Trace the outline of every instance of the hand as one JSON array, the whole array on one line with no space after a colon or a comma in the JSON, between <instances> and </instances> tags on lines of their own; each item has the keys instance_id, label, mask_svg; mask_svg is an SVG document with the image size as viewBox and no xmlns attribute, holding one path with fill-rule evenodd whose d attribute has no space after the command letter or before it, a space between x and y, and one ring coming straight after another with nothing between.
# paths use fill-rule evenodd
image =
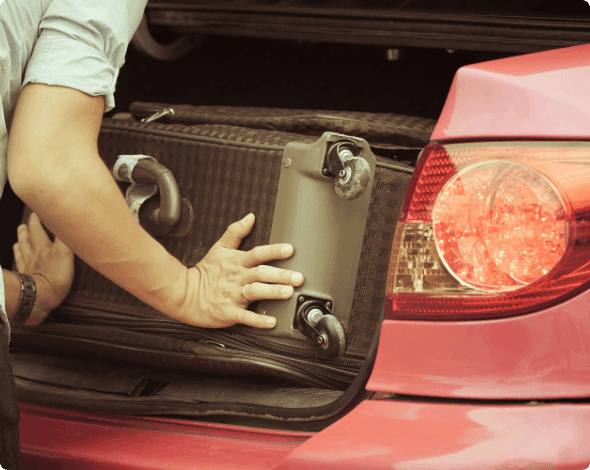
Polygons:
<instances>
[{"instance_id":1,"label":"hand","mask_svg":"<svg viewBox=\"0 0 590 470\"><path fill-rule=\"evenodd\" d=\"M32 276L35 281L37 289L37 295L33 311L27 325L38 325L46 319L50 312L62 303L71 288L74 272L74 254L61 240L57 239L52 243L41 224L39 217L33 212L29 219L28 225L20 225L17 230L18 243L14 245L14 256L18 272Z\"/></svg>"},{"instance_id":2,"label":"hand","mask_svg":"<svg viewBox=\"0 0 590 470\"><path fill-rule=\"evenodd\" d=\"M249 234L254 224L254 215L250 214L243 219L230 225L226 232L211 249L202 261L188 271L188 295L182 310L177 318L186 323L202 327L225 327L240 323L261 328L273 328L276 324L276 319L246 310L248 303L256 300L267 299L288 299L294 294L293 286L300 286L304 280L302 274L263 265L267 261L289 258L293 253L293 246L286 244L277 244L257 247L247 252L237 250L243 238Z\"/></svg>"}]
</instances>

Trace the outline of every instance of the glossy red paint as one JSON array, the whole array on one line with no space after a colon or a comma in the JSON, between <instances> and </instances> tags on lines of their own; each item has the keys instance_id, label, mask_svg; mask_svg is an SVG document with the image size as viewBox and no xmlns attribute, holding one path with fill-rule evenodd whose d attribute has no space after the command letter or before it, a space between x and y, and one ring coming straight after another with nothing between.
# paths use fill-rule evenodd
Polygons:
<instances>
[{"instance_id":1,"label":"glossy red paint","mask_svg":"<svg viewBox=\"0 0 590 470\"><path fill-rule=\"evenodd\" d=\"M467 66L458 70L455 77L445 105L431 138L434 141L499 139L539 139L590 140L590 76L590 45L572 47L514 57Z\"/></svg>"},{"instance_id":2,"label":"glossy red paint","mask_svg":"<svg viewBox=\"0 0 590 470\"><path fill-rule=\"evenodd\" d=\"M202 468L223 470L232 469L263 469L277 463L296 447L309 438L313 434L264 430L178 420L89 414L42 407L21 403L20 435L21 439L22 469L65 470L108 470L151 470L168 468L178 470Z\"/></svg>"},{"instance_id":3,"label":"glossy red paint","mask_svg":"<svg viewBox=\"0 0 590 470\"><path fill-rule=\"evenodd\" d=\"M586 469L590 463L590 405L485 406L374 400L363 402L348 415L307 441L288 455L274 470L376 470L385 469L408 470L498 470L534 469L577 470Z\"/></svg>"},{"instance_id":4,"label":"glossy red paint","mask_svg":"<svg viewBox=\"0 0 590 470\"><path fill-rule=\"evenodd\" d=\"M586 291L562 303L533 314L488 321L387 321L383 323L375 366L367 386L368 390L427 396L490 399L525 399L590 397L590 291Z\"/></svg>"}]
</instances>

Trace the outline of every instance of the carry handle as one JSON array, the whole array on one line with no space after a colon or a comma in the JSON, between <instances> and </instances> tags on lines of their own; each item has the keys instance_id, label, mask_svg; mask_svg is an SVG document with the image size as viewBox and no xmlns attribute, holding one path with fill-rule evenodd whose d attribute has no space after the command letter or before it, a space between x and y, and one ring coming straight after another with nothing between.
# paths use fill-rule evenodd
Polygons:
<instances>
[{"instance_id":1,"label":"carry handle","mask_svg":"<svg viewBox=\"0 0 590 470\"><path fill-rule=\"evenodd\" d=\"M155 209L150 215L150 219L155 223L161 226L168 227L172 227L180 221L181 215L181 198L179 188L172 172L164 166L153 160L147 159L142 159L137 162L133 170L132 175L133 181L142 184L157 184L160 195L160 207ZM119 174L123 179L125 174L121 174L122 168L119 168Z\"/></svg>"}]
</instances>

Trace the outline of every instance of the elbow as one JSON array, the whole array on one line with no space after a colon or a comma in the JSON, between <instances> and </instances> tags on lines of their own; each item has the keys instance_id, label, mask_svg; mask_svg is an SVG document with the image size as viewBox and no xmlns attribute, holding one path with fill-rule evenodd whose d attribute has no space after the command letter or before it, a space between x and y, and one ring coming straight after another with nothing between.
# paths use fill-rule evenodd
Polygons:
<instances>
[{"instance_id":1,"label":"elbow","mask_svg":"<svg viewBox=\"0 0 590 470\"><path fill-rule=\"evenodd\" d=\"M26 204L34 210L37 202L50 203L55 189L67 183L69 169L56 167L52 168L51 161L56 159L47 158L51 156L40 149L34 152L22 153L12 150L9 145L7 156L7 161L8 179L15 194Z\"/></svg>"},{"instance_id":2,"label":"elbow","mask_svg":"<svg viewBox=\"0 0 590 470\"><path fill-rule=\"evenodd\" d=\"M8 179L15 194L22 200L27 203L28 196L34 192L35 188L39 189L36 183L36 178L37 179L35 166L32 161L19 154L11 151L10 144L7 155L7 167Z\"/></svg>"},{"instance_id":3,"label":"elbow","mask_svg":"<svg viewBox=\"0 0 590 470\"><path fill-rule=\"evenodd\" d=\"M13 151L12 152L9 144L7 155L7 170L8 180L14 192L19 198L23 199L23 196L26 195L27 189L31 185L28 179L31 175L25 171L25 165L19 160L19 156Z\"/></svg>"}]
</instances>

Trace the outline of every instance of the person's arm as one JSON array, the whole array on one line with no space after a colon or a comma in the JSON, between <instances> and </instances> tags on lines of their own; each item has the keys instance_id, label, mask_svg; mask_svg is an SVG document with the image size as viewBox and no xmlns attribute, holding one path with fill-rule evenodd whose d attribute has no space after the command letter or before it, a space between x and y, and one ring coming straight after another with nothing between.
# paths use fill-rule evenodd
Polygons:
<instances>
[{"instance_id":1,"label":"person's arm","mask_svg":"<svg viewBox=\"0 0 590 470\"><path fill-rule=\"evenodd\" d=\"M142 300L165 313L172 313L183 305L187 281L187 269L144 231L135 222L112 176L97 154L97 138L104 108L104 97L92 97L73 89L36 84L25 86L18 102L9 138L8 161L9 180L15 192L41 219L49 229L86 262Z\"/></svg>"},{"instance_id":2,"label":"person's arm","mask_svg":"<svg viewBox=\"0 0 590 470\"><path fill-rule=\"evenodd\" d=\"M20 225L17 230L18 242L13 246L16 267L19 273L28 275L32 277L36 286L36 299L30 316L26 323L28 325L38 325L46 319L50 312L60 305L66 296L72 284L74 268L72 251L57 238L52 242L47 235L40 222L39 218L33 213L30 217L28 223ZM21 294L21 282L16 272L3 269L2 272L4 284L6 312L9 318L13 316L19 305Z\"/></svg>"},{"instance_id":3,"label":"person's arm","mask_svg":"<svg viewBox=\"0 0 590 470\"><path fill-rule=\"evenodd\" d=\"M21 283L16 273L2 268L2 273L4 285L5 299L5 305L6 313L9 318L13 315L16 310L20 298L21 290Z\"/></svg>"},{"instance_id":4,"label":"person's arm","mask_svg":"<svg viewBox=\"0 0 590 470\"><path fill-rule=\"evenodd\" d=\"M245 292L249 301L265 298L284 299L292 296L294 285L301 285L303 278L287 271L257 266L269 260L286 258L292 255L292 247L286 249L281 245L256 248L248 253L236 251L241 240L252 229L254 217L233 224L205 258L196 268L187 269L136 223L110 173L98 155L97 141L104 105L103 96L93 97L74 89L31 83L24 88L19 99L10 132L8 152L8 173L13 190L41 219L50 230L92 267L143 301L167 315L193 325L218 327L241 323L266 328L274 326L275 320L245 310L246 304L240 293Z\"/></svg>"}]
</instances>

